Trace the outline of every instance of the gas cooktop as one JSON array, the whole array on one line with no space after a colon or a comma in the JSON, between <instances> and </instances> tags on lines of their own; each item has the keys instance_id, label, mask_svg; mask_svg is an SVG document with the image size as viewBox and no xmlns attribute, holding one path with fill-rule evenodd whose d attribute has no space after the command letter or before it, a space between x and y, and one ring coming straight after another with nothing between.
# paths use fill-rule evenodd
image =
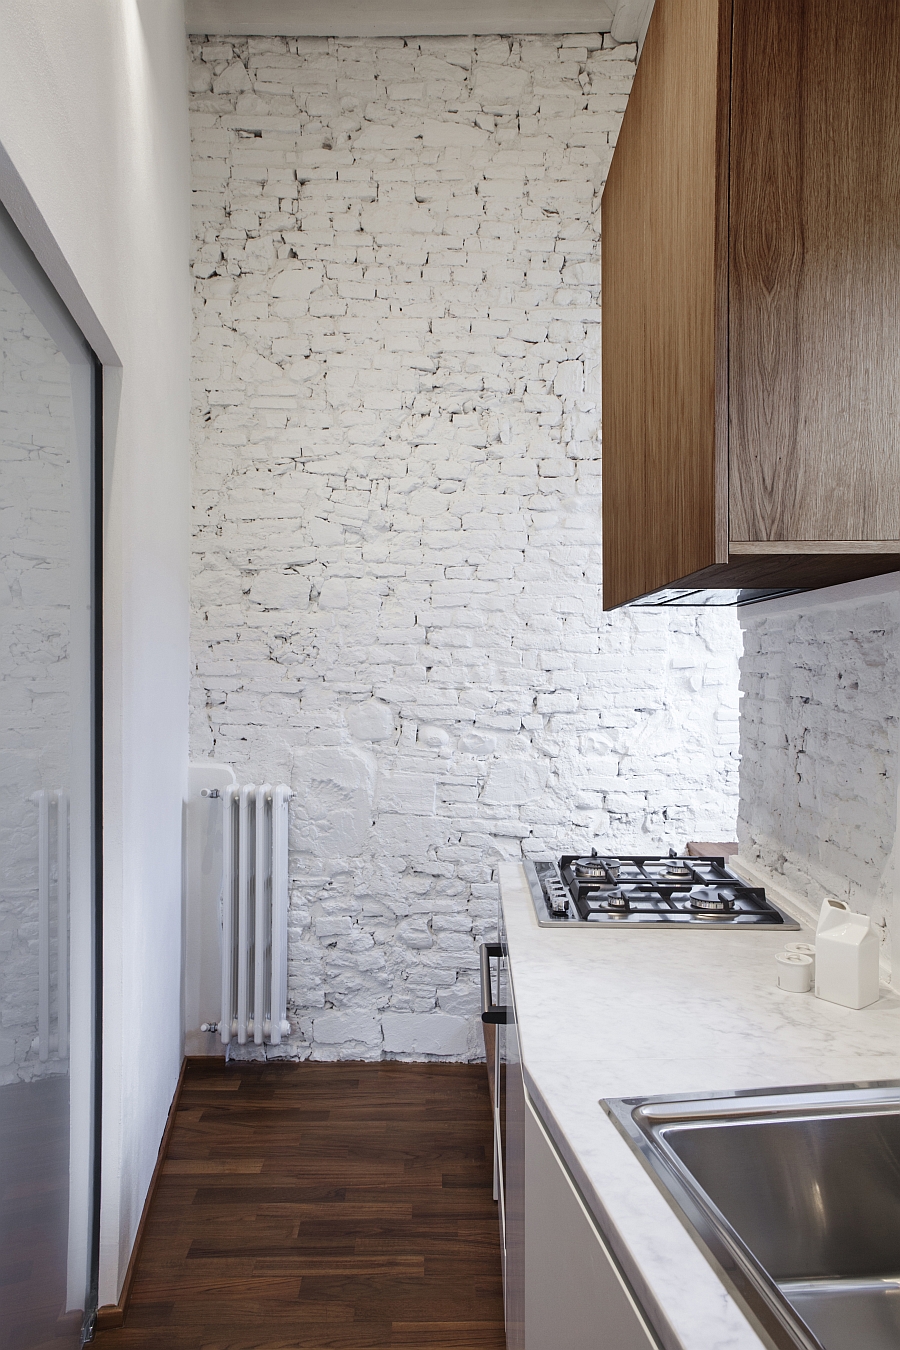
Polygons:
<instances>
[{"instance_id":1,"label":"gas cooktop","mask_svg":"<svg viewBox=\"0 0 900 1350\"><path fill-rule=\"evenodd\" d=\"M564 855L557 861L526 861L525 868L539 924L550 927L572 924L629 927L780 928L789 931L801 927L767 899L764 889L751 886L726 866L724 857L662 856L598 855L595 850L590 856Z\"/></svg>"}]
</instances>

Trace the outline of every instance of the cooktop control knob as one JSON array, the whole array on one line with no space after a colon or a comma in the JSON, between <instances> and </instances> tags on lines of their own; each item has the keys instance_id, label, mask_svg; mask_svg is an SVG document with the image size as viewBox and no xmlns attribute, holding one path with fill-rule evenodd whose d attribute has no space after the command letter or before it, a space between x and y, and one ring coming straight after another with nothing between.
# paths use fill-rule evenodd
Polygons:
<instances>
[{"instance_id":1,"label":"cooktop control knob","mask_svg":"<svg viewBox=\"0 0 900 1350\"><path fill-rule=\"evenodd\" d=\"M565 916L568 912L568 893L564 885L558 880L554 878L547 881L546 892L549 907L552 914L558 916Z\"/></svg>"}]
</instances>

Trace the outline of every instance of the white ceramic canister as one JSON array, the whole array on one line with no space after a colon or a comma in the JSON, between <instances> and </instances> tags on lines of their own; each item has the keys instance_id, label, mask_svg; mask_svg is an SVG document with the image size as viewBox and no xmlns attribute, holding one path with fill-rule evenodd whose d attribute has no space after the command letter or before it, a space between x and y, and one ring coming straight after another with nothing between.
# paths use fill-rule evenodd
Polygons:
<instances>
[{"instance_id":1,"label":"white ceramic canister","mask_svg":"<svg viewBox=\"0 0 900 1350\"><path fill-rule=\"evenodd\" d=\"M786 951L808 956L813 960L813 980L815 975L815 948L814 944L806 942L793 942L786 944L784 950Z\"/></svg>"},{"instance_id":2,"label":"white ceramic canister","mask_svg":"<svg viewBox=\"0 0 900 1350\"><path fill-rule=\"evenodd\" d=\"M812 987L813 971L813 959L804 953L785 951L776 955L777 975L777 983L780 988L787 991L801 993L809 992Z\"/></svg>"}]
</instances>

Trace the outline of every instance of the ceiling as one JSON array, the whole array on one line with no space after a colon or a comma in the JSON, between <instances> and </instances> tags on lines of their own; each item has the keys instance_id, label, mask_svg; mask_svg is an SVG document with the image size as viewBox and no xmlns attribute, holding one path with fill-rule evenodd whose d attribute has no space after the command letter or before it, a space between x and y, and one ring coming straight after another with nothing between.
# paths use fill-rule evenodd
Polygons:
<instances>
[{"instance_id":1,"label":"ceiling","mask_svg":"<svg viewBox=\"0 0 900 1350\"><path fill-rule=\"evenodd\" d=\"M189 33L277 36L400 36L611 32L618 42L642 41L654 0L531 0L186 0L186 22Z\"/></svg>"}]
</instances>

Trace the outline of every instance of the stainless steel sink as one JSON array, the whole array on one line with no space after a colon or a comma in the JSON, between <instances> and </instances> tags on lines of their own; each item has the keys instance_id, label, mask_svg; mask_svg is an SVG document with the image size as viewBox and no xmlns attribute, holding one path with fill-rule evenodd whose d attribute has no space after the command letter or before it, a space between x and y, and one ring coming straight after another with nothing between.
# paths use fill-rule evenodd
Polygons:
<instances>
[{"instance_id":1,"label":"stainless steel sink","mask_svg":"<svg viewBox=\"0 0 900 1350\"><path fill-rule=\"evenodd\" d=\"M691 1097L615 1099L600 1103L644 1159L757 1322L777 1346L821 1350L893 1350L900 1345L900 1082L865 1085L844 1085Z\"/></svg>"}]
</instances>

